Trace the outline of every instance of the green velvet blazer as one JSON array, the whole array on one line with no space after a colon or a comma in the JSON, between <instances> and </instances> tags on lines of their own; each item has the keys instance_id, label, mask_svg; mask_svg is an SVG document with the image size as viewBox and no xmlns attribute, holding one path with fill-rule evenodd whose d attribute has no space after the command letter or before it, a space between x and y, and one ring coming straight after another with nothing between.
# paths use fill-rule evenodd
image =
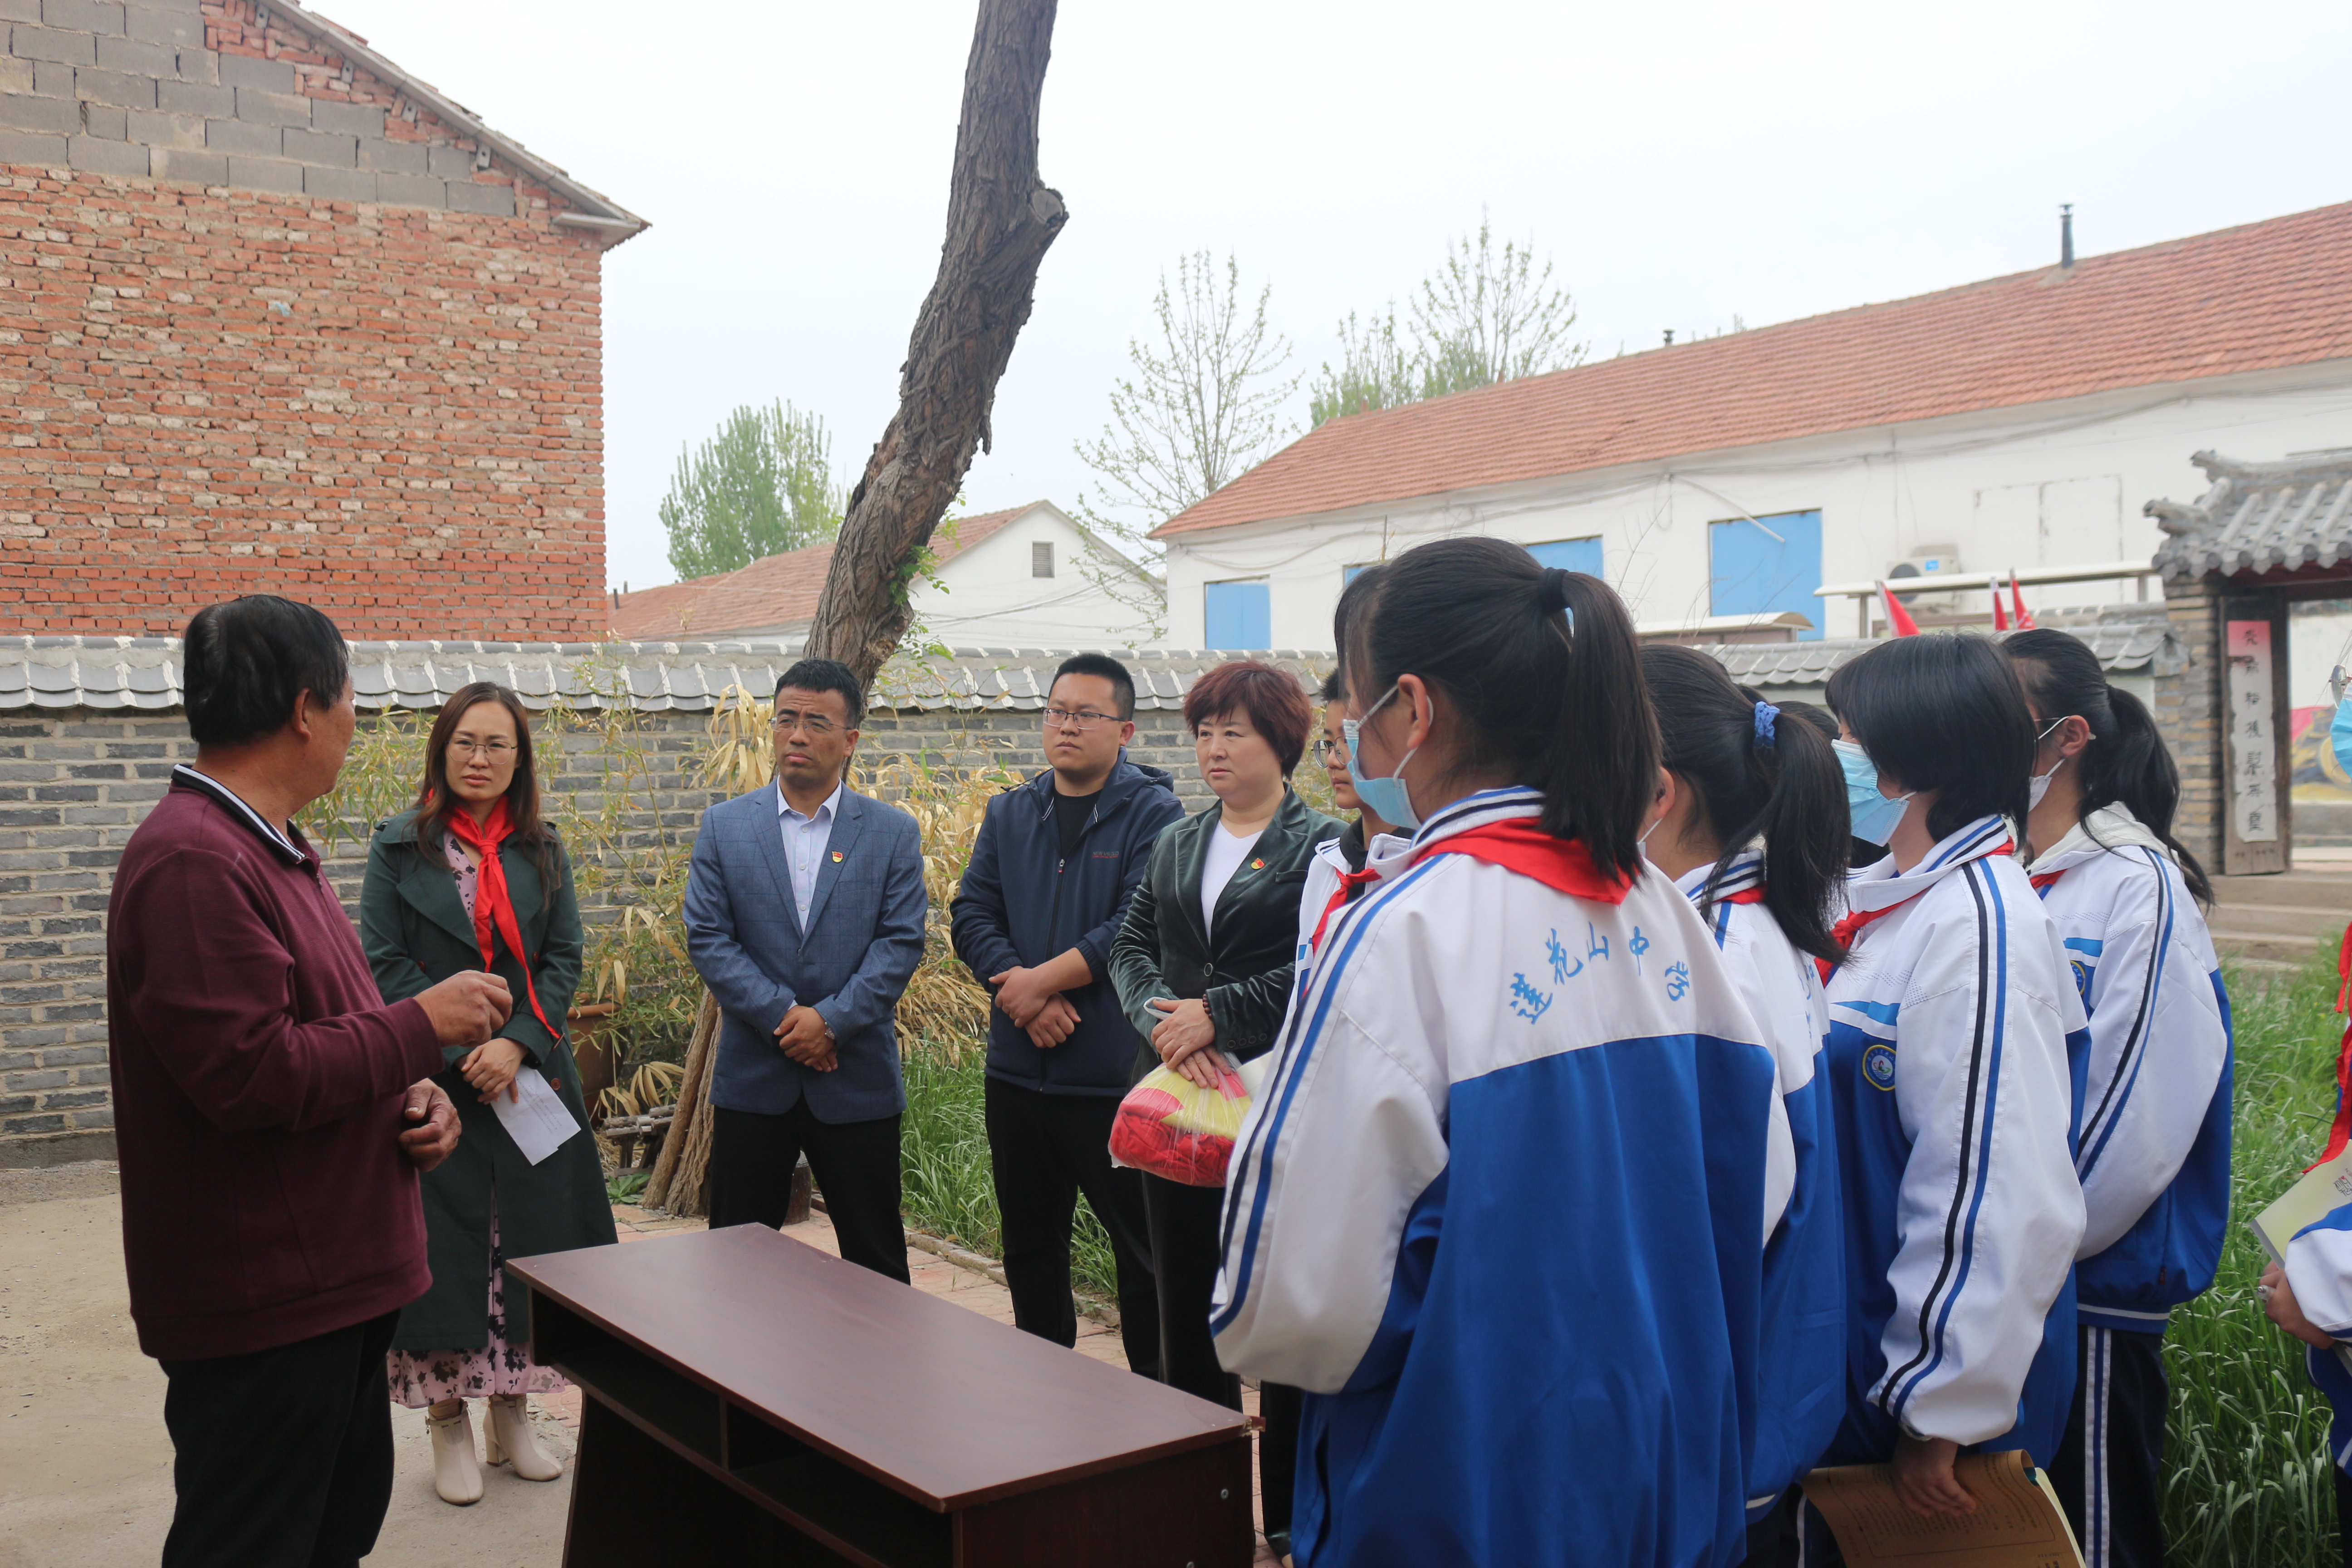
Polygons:
<instances>
[{"instance_id":1,"label":"green velvet blazer","mask_svg":"<svg viewBox=\"0 0 2352 1568\"><path fill-rule=\"evenodd\" d=\"M393 1344L404 1351L475 1350L488 1344L488 1293L493 1203L503 1257L511 1259L615 1242L616 1236L576 1065L567 1042L542 1026L530 1006L522 963L499 943L491 971L507 980L516 1006L501 1036L520 1045L584 1128L536 1166L528 1163L490 1106L482 1104L456 1068L467 1049L446 1047L439 1082L458 1108L464 1129L456 1152L421 1183L433 1284L426 1294L404 1309ZM380 990L387 1002L409 997L463 970L481 968L474 931L443 847L419 844L414 811L380 825L373 837L361 901L361 939ZM499 855L543 1013L561 1030L580 979L583 947L582 925L569 864L560 843L550 847L556 885L547 889L530 851L508 843ZM520 1347L530 1334L527 1294L509 1281L505 1299L505 1340Z\"/></svg>"}]
</instances>

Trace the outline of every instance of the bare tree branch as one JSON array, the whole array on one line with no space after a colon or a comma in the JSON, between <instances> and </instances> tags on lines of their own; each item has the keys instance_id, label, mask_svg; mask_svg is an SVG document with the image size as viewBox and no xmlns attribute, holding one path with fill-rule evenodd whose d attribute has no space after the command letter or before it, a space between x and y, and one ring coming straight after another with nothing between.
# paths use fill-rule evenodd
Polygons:
<instances>
[{"instance_id":1,"label":"bare tree branch","mask_svg":"<svg viewBox=\"0 0 2352 1568\"><path fill-rule=\"evenodd\" d=\"M908 584L935 528L958 493L976 450L988 447L993 395L1032 306L1038 265L1068 216L1060 195L1043 184L1038 170L1039 105L1056 10L1056 0L981 0L967 70L940 268L915 324L901 379L900 403L853 491L806 647L809 655L841 659L868 684L909 626Z\"/></svg>"}]
</instances>

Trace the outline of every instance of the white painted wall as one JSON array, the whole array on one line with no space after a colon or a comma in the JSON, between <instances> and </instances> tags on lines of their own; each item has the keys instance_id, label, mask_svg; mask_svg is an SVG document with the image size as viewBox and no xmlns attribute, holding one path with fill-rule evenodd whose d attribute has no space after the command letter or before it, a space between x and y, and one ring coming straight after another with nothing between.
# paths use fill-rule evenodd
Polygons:
<instances>
[{"instance_id":1,"label":"white painted wall","mask_svg":"<svg viewBox=\"0 0 2352 1568\"><path fill-rule=\"evenodd\" d=\"M1148 640L1150 628L1144 616L1094 584L1081 568L1079 556L1089 548L1087 537L1058 507L1041 502L982 542L951 556L937 570L938 583L919 580L910 595L910 605L933 641L953 647L1129 648ZM1034 545L1052 545L1053 576L1034 576Z\"/></svg>"},{"instance_id":2,"label":"white painted wall","mask_svg":"<svg viewBox=\"0 0 2352 1568\"><path fill-rule=\"evenodd\" d=\"M1874 579L1922 547L1956 546L1962 571L2074 564L2149 556L2161 538L2140 507L2155 497L2191 502L2209 487L2189 455L2204 448L2245 460L2352 445L2352 360L1835 435L1317 516L1254 524L1167 541L1170 645L1203 647L1203 584L1259 576L1268 581L1274 647L1326 648L1345 566L1390 558L1418 542L1459 533L1488 533L1526 544L1596 535L1603 541L1604 572L1640 621L1695 620L1709 613L1708 523L1739 517L1821 509L1824 583ZM2106 604L2137 596L2133 584L2090 584L2028 590L2028 604L2046 606ZM1857 635L1853 600L1823 601L1829 637Z\"/></svg>"}]
</instances>

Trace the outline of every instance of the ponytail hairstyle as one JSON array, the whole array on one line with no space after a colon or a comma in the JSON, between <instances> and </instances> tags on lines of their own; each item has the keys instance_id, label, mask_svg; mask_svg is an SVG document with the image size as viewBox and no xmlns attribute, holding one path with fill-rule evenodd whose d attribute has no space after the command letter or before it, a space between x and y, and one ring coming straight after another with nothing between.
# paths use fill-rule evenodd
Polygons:
<instances>
[{"instance_id":1,"label":"ponytail hairstyle","mask_svg":"<svg viewBox=\"0 0 2352 1568\"><path fill-rule=\"evenodd\" d=\"M2011 818L2020 836L2028 814L2028 784L2036 749L2032 712L2015 669L1990 640L1981 636L1940 634L1900 637L1880 643L1834 671L1826 687L1828 703L1883 776L1909 791L1939 793L1926 826L1938 841L1981 816L1999 815Z\"/></svg>"},{"instance_id":2,"label":"ponytail hairstyle","mask_svg":"<svg viewBox=\"0 0 2352 1568\"><path fill-rule=\"evenodd\" d=\"M2215 899L2210 879L2197 858L2174 837L2171 829L2180 794L2179 770L2146 708L2136 696L2109 683L2095 652L2077 637L2057 629L2032 629L2011 634L2000 646L2015 668L2042 724L2067 716L2081 716L2091 728L2092 742L2074 758L2082 791L2078 824L2109 804L2121 804L2170 850L2192 895L2210 908Z\"/></svg>"},{"instance_id":3,"label":"ponytail hairstyle","mask_svg":"<svg viewBox=\"0 0 2352 1568\"><path fill-rule=\"evenodd\" d=\"M1763 902L1793 946L1833 964L1843 962L1845 952L1831 934L1832 902L1847 871L1849 821L1843 771L1828 739L1811 724L1744 694L1715 658L1686 647L1656 644L1640 649L1640 664L1663 740L1663 763L1695 797L1709 830L1724 847L1705 888L1701 913L1711 916L1720 880L1736 857L1760 836L1767 859Z\"/></svg>"},{"instance_id":4,"label":"ponytail hairstyle","mask_svg":"<svg viewBox=\"0 0 2352 1568\"><path fill-rule=\"evenodd\" d=\"M1539 826L1556 837L1581 839L1602 875L1635 880L1645 864L1638 838L1655 791L1660 742L1641 674L1632 622L1620 598L1596 577L1540 565L1521 547L1492 537L1461 537L1420 544L1382 567L1361 604L1349 606L1343 658L1351 708L1365 714L1403 674L1415 674L1444 697L1461 720L1451 740L1455 772L1503 775L1546 796Z\"/></svg>"}]
</instances>

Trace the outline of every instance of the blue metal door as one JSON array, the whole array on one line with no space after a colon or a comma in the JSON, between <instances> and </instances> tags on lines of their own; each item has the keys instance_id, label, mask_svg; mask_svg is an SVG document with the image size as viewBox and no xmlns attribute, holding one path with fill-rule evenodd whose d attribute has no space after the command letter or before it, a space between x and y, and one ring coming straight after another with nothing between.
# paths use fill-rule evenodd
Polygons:
<instances>
[{"instance_id":1,"label":"blue metal door","mask_svg":"<svg viewBox=\"0 0 2352 1568\"><path fill-rule=\"evenodd\" d=\"M1723 616L1792 611L1804 615L1814 625L1797 635L1801 641L1822 638L1822 602L1812 592L1822 585L1822 513L1817 510L1710 523L1711 615Z\"/></svg>"},{"instance_id":2,"label":"blue metal door","mask_svg":"<svg viewBox=\"0 0 2352 1568\"><path fill-rule=\"evenodd\" d=\"M1269 587L1264 580L1215 582L1204 584L1204 644L1211 650L1261 651L1271 647Z\"/></svg>"}]
</instances>

